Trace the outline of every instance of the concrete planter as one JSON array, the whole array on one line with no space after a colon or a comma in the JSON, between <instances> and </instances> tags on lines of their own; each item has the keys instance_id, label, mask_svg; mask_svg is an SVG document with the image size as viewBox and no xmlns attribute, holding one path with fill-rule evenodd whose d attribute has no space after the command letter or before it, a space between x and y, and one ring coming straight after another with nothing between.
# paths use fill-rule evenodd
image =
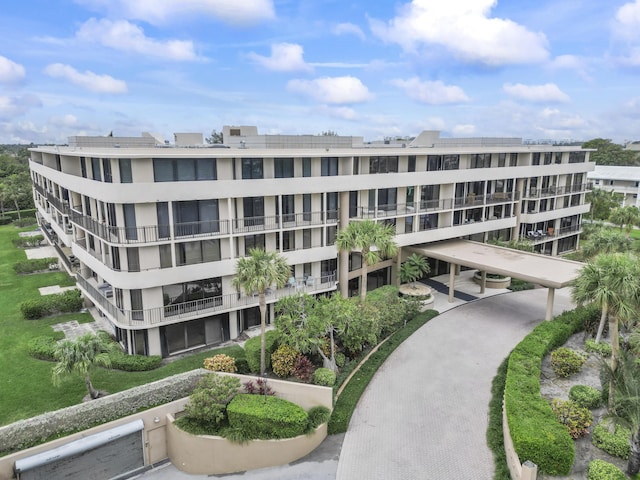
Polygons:
<instances>
[{"instance_id":1,"label":"concrete planter","mask_svg":"<svg viewBox=\"0 0 640 480\"><path fill-rule=\"evenodd\" d=\"M419 283L415 283L414 285L410 284L404 284L400 285L399 290L400 294L404 297L418 297L420 300L420 311L423 312L433 308L435 298L433 297L431 288Z\"/></svg>"},{"instance_id":2,"label":"concrete planter","mask_svg":"<svg viewBox=\"0 0 640 480\"><path fill-rule=\"evenodd\" d=\"M511 282L511 277L507 277L491 278L487 275L486 282L486 288L499 289L505 289L510 286ZM475 271L473 277L473 281L480 286L482 279L480 271Z\"/></svg>"},{"instance_id":3,"label":"concrete planter","mask_svg":"<svg viewBox=\"0 0 640 480\"><path fill-rule=\"evenodd\" d=\"M295 438L272 440L253 440L243 444L233 443L224 438L217 436L195 435L185 432L174 425L174 415L167 414L167 445L169 459L178 469L189 474L208 475L218 475L287 464L304 457L320 445L327 435L327 424L322 424L310 435L301 435Z\"/></svg>"}]
</instances>

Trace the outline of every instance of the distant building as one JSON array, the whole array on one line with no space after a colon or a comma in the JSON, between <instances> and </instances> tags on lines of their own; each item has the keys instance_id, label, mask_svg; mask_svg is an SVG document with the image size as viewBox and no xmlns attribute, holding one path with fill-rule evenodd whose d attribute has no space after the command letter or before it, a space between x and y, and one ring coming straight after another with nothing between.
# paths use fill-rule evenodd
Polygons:
<instances>
[{"instance_id":1,"label":"distant building","mask_svg":"<svg viewBox=\"0 0 640 480\"><path fill-rule=\"evenodd\" d=\"M75 274L80 289L112 326L115 335L129 353L169 356L232 339L260 322L257 297L237 291L232 283L237 259L256 246L283 253L292 268L290 281L285 288L271 291L267 297L270 319L277 298L294 292L325 293L340 289L343 294L358 294L362 260L357 253L339 255L334 244L337 231L349 223L368 219L394 226L400 247L456 238L479 240L529 238L538 252L553 255L574 250L578 244L583 215L590 209L584 198L589 188L587 173L593 168L588 151L578 146L526 145L518 138L440 138L439 132L427 131L411 139L368 145L360 137L305 135L259 135L256 126L223 127L224 145L204 145L202 134L176 133L172 145L148 133L140 137L72 137L67 147L44 146L30 149L33 192L40 224L68 268ZM397 259L389 259L369 268L368 289L397 282ZM448 264L431 261L433 274L447 273Z\"/></svg>"},{"instance_id":2,"label":"distant building","mask_svg":"<svg viewBox=\"0 0 640 480\"><path fill-rule=\"evenodd\" d=\"M596 165L594 171L588 173L588 178L593 182L594 187L609 191L613 191L622 195L622 206L634 205L640 208L640 202L638 196L640 192L640 167L620 166L606 166Z\"/></svg>"}]
</instances>

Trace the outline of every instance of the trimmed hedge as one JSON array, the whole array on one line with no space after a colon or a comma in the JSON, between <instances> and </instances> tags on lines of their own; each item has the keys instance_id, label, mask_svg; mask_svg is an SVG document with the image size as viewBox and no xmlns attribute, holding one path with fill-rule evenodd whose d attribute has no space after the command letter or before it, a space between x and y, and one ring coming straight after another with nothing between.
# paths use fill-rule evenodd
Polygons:
<instances>
[{"instance_id":1,"label":"trimmed hedge","mask_svg":"<svg viewBox=\"0 0 640 480\"><path fill-rule=\"evenodd\" d=\"M555 348L564 344L571 335L581 330L586 320L600 314L595 308L586 307L563 313L551 321L541 323L521 342L516 346L510 356L505 385L504 401L510 433L517 453L521 461L529 460L537 464L540 470L551 475L567 475L571 470L575 456L575 446L567 429L559 423L549 404L540 394L540 371L543 357Z\"/></svg>"},{"instance_id":2,"label":"trimmed hedge","mask_svg":"<svg viewBox=\"0 0 640 480\"><path fill-rule=\"evenodd\" d=\"M55 349L58 340L64 338L64 332L55 332L53 336L39 336L30 340L27 345L27 350L29 355L37 359L49 361L54 361L54 357L53 353Z\"/></svg>"},{"instance_id":3,"label":"trimmed hedge","mask_svg":"<svg viewBox=\"0 0 640 480\"><path fill-rule=\"evenodd\" d=\"M259 335L246 340L244 347L246 354L246 359L250 372L255 373L261 372L260 371L261 336ZM271 355L277 348L279 344L279 333L275 330L266 331L265 340L265 367L268 371L271 367Z\"/></svg>"},{"instance_id":4,"label":"trimmed hedge","mask_svg":"<svg viewBox=\"0 0 640 480\"><path fill-rule=\"evenodd\" d=\"M76 289L66 291L60 294L47 295L39 298L23 302L20 306L21 311L25 319L30 320L37 319L59 313L77 312L82 308L83 304L80 291Z\"/></svg>"},{"instance_id":5,"label":"trimmed hedge","mask_svg":"<svg viewBox=\"0 0 640 480\"><path fill-rule=\"evenodd\" d=\"M54 264L58 264L59 260L54 257L46 257L48 258L33 259L29 259L16 262L13 266L15 273L20 274L26 274L49 269L49 265Z\"/></svg>"},{"instance_id":6,"label":"trimmed hedge","mask_svg":"<svg viewBox=\"0 0 640 480\"><path fill-rule=\"evenodd\" d=\"M602 460L597 459L589 462L587 473L587 480L626 480L627 478L624 472L612 464Z\"/></svg>"},{"instance_id":7,"label":"trimmed hedge","mask_svg":"<svg viewBox=\"0 0 640 480\"><path fill-rule=\"evenodd\" d=\"M44 235L33 235L35 236L21 237L12 240L15 247L20 248L30 248L40 246L44 239Z\"/></svg>"},{"instance_id":8,"label":"trimmed hedge","mask_svg":"<svg viewBox=\"0 0 640 480\"><path fill-rule=\"evenodd\" d=\"M569 399L573 401L582 407L590 409L598 408L602 403L602 395L600 390L586 385L573 385L569 392Z\"/></svg>"},{"instance_id":9,"label":"trimmed hedge","mask_svg":"<svg viewBox=\"0 0 640 480\"><path fill-rule=\"evenodd\" d=\"M304 433L308 424L308 414L300 406L279 397L244 394L237 394L227 406L227 414L230 427L242 430L249 438L266 439L293 438Z\"/></svg>"},{"instance_id":10,"label":"trimmed hedge","mask_svg":"<svg viewBox=\"0 0 640 480\"><path fill-rule=\"evenodd\" d=\"M124 371L131 372L147 371L155 369L161 366L162 362L162 357L157 355L152 356L136 355L128 355L122 352L118 351L110 354L111 368Z\"/></svg>"}]
</instances>

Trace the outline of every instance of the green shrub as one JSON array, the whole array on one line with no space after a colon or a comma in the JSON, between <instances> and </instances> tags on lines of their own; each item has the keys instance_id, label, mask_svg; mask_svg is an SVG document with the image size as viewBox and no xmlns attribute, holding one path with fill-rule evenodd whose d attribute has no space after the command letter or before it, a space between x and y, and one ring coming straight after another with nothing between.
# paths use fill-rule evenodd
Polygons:
<instances>
[{"instance_id":1,"label":"green shrub","mask_svg":"<svg viewBox=\"0 0 640 480\"><path fill-rule=\"evenodd\" d=\"M340 368L344 367L344 366L346 362L346 356L341 352L336 352L335 357L335 361L337 366Z\"/></svg>"},{"instance_id":2,"label":"green shrub","mask_svg":"<svg viewBox=\"0 0 640 480\"><path fill-rule=\"evenodd\" d=\"M250 372L255 373L260 372L261 336L258 335L247 340L244 346L246 354L246 358ZM278 332L275 330L266 331L265 340L265 367L268 371L271 367L271 355L278 346L279 336Z\"/></svg>"},{"instance_id":3,"label":"green shrub","mask_svg":"<svg viewBox=\"0 0 640 480\"><path fill-rule=\"evenodd\" d=\"M584 356L575 351L565 347L561 347L551 352L551 365L554 371L557 376L566 378L574 374L579 373L586 360Z\"/></svg>"},{"instance_id":4,"label":"green shrub","mask_svg":"<svg viewBox=\"0 0 640 480\"><path fill-rule=\"evenodd\" d=\"M37 224L37 221L35 217L23 217L23 218L16 220L14 220L13 224L17 227L24 227Z\"/></svg>"},{"instance_id":5,"label":"green shrub","mask_svg":"<svg viewBox=\"0 0 640 480\"><path fill-rule=\"evenodd\" d=\"M574 385L569 392L569 399L573 401L580 406L586 408L591 409L598 408L602 403L601 393L598 389L585 385Z\"/></svg>"},{"instance_id":6,"label":"green shrub","mask_svg":"<svg viewBox=\"0 0 640 480\"><path fill-rule=\"evenodd\" d=\"M36 247L40 245L44 240L44 235L33 235L35 236L21 237L12 240L15 247L20 248L27 248Z\"/></svg>"},{"instance_id":7,"label":"green shrub","mask_svg":"<svg viewBox=\"0 0 640 480\"><path fill-rule=\"evenodd\" d=\"M226 419L226 411L229 404L238 393L241 385L240 381L237 377L212 374L208 374L201 379L193 394L189 396L189 401L185 406L185 415L189 421L204 428L208 428L212 429L212 433L215 432L216 427Z\"/></svg>"},{"instance_id":8,"label":"green shrub","mask_svg":"<svg viewBox=\"0 0 640 480\"><path fill-rule=\"evenodd\" d=\"M66 291L60 294L48 295L36 299L24 301L20 306L21 311L25 319L31 320L41 318L50 315L60 313L66 313L79 311L83 305L81 294L79 290L74 289Z\"/></svg>"},{"instance_id":9,"label":"green shrub","mask_svg":"<svg viewBox=\"0 0 640 480\"><path fill-rule=\"evenodd\" d=\"M314 432L317 427L324 423L328 422L331 414L330 410L328 408L321 406L316 406L309 409L308 414L308 419L307 426L304 433L310 434Z\"/></svg>"},{"instance_id":10,"label":"green shrub","mask_svg":"<svg viewBox=\"0 0 640 480\"><path fill-rule=\"evenodd\" d=\"M587 480L626 480L627 478L624 472L614 465L605 461L598 459L589 462L587 473Z\"/></svg>"},{"instance_id":11,"label":"green shrub","mask_svg":"<svg viewBox=\"0 0 640 480\"><path fill-rule=\"evenodd\" d=\"M19 274L23 274L32 273L38 271L48 270L50 264L58 264L58 259L54 257L46 257L48 258L32 259L22 260L15 263L13 266L15 273Z\"/></svg>"},{"instance_id":12,"label":"green shrub","mask_svg":"<svg viewBox=\"0 0 640 480\"><path fill-rule=\"evenodd\" d=\"M599 315L598 309L586 307L563 313L551 321L541 323L515 347L509 358L504 396L507 421L516 452L522 461L529 460L537 464L540 470L550 475L567 475L571 470L575 456L575 445L566 428L558 422L549 404L540 394L540 373L542 358L552 350L564 344L571 335L581 330L586 320Z\"/></svg>"},{"instance_id":13,"label":"green shrub","mask_svg":"<svg viewBox=\"0 0 640 480\"><path fill-rule=\"evenodd\" d=\"M1 217L0 218L0 226L5 225L12 223L13 219L10 217L3 216Z\"/></svg>"},{"instance_id":14,"label":"green shrub","mask_svg":"<svg viewBox=\"0 0 640 480\"><path fill-rule=\"evenodd\" d=\"M300 354L297 350L290 346L284 344L279 346L275 352L271 356L271 360L273 373L280 377L286 377L290 376L295 365L296 361Z\"/></svg>"},{"instance_id":15,"label":"green shrub","mask_svg":"<svg viewBox=\"0 0 640 480\"><path fill-rule=\"evenodd\" d=\"M24 318L28 320L37 319L41 318L47 315L47 311L46 304L39 299L35 300L28 300L21 303L20 308Z\"/></svg>"},{"instance_id":16,"label":"green shrub","mask_svg":"<svg viewBox=\"0 0 640 480\"><path fill-rule=\"evenodd\" d=\"M64 334L61 332L55 332L54 336L39 336L32 339L28 342L27 349L29 355L40 360L55 361L53 353L55 349L58 340L64 338Z\"/></svg>"},{"instance_id":17,"label":"green shrub","mask_svg":"<svg viewBox=\"0 0 640 480\"><path fill-rule=\"evenodd\" d=\"M237 369L235 363L235 359L232 357L225 354L218 354L208 358L204 359L204 368L211 371L231 373L236 373Z\"/></svg>"},{"instance_id":18,"label":"green shrub","mask_svg":"<svg viewBox=\"0 0 640 480\"><path fill-rule=\"evenodd\" d=\"M625 427L618 425L615 426L614 432L610 432L608 425L598 424L594 429L592 437L592 441L593 445L614 456L627 460L630 452L629 440L631 436L631 431Z\"/></svg>"},{"instance_id":19,"label":"green shrub","mask_svg":"<svg viewBox=\"0 0 640 480\"><path fill-rule=\"evenodd\" d=\"M535 285L527 281L515 278L511 278L511 284L506 288L508 289L515 292L533 289L535 288Z\"/></svg>"},{"instance_id":20,"label":"green shrub","mask_svg":"<svg viewBox=\"0 0 640 480\"><path fill-rule=\"evenodd\" d=\"M157 355L150 356L138 355L129 355L118 351L110 353L111 368L114 369L130 372L134 372L149 371L160 367L162 363L162 357Z\"/></svg>"},{"instance_id":21,"label":"green shrub","mask_svg":"<svg viewBox=\"0 0 640 480\"><path fill-rule=\"evenodd\" d=\"M610 344L603 342L596 343L594 339L588 339L585 343L585 350L590 353L594 353L599 355L602 357L607 358L611 356L612 352L612 348Z\"/></svg>"},{"instance_id":22,"label":"green shrub","mask_svg":"<svg viewBox=\"0 0 640 480\"><path fill-rule=\"evenodd\" d=\"M313 383L316 385L325 386L329 386L329 387L334 385L336 380L336 375L332 370L325 368L319 368L314 371L313 377Z\"/></svg>"},{"instance_id":23,"label":"green shrub","mask_svg":"<svg viewBox=\"0 0 640 480\"><path fill-rule=\"evenodd\" d=\"M556 398L552 401L551 406L559 422L565 426L573 439L580 438L588 434L588 427L593 423L593 417L591 413L587 408L581 407L573 401L565 401Z\"/></svg>"},{"instance_id":24,"label":"green shrub","mask_svg":"<svg viewBox=\"0 0 640 480\"><path fill-rule=\"evenodd\" d=\"M245 432L250 438L263 439L291 438L304 433L308 422L308 415L301 407L281 398L273 396L264 396L245 394L237 394L227 406L227 414L230 427L239 429Z\"/></svg>"}]
</instances>

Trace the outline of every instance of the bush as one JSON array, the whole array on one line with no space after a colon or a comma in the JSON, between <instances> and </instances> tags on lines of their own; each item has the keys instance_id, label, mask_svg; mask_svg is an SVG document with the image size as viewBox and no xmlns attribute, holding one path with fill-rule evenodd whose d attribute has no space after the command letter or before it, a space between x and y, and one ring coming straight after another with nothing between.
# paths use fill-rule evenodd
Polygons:
<instances>
[{"instance_id":1,"label":"bush","mask_svg":"<svg viewBox=\"0 0 640 480\"><path fill-rule=\"evenodd\" d=\"M332 370L325 368L319 368L314 371L313 377L313 382L315 385L326 386L330 387L334 385L336 380L336 375Z\"/></svg>"},{"instance_id":2,"label":"bush","mask_svg":"<svg viewBox=\"0 0 640 480\"><path fill-rule=\"evenodd\" d=\"M258 335L247 340L244 346L246 354L246 358L250 372L255 373L260 372L261 336ZM266 332L265 339L265 367L268 371L271 367L271 355L278 346L279 335L276 330L271 330Z\"/></svg>"},{"instance_id":3,"label":"bush","mask_svg":"<svg viewBox=\"0 0 640 480\"><path fill-rule=\"evenodd\" d=\"M280 377L286 377L290 376L295 365L296 361L300 354L297 350L290 346L284 344L279 346L277 350L271 355L271 360L273 373Z\"/></svg>"},{"instance_id":4,"label":"bush","mask_svg":"<svg viewBox=\"0 0 640 480\"><path fill-rule=\"evenodd\" d=\"M611 356L612 352L612 348L610 344L602 342L597 343L592 339L588 339L585 343L585 350L590 353L594 353L599 355L602 357L607 358Z\"/></svg>"},{"instance_id":5,"label":"bush","mask_svg":"<svg viewBox=\"0 0 640 480\"><path fill-rule=\"evenodd\" d=\"M292 374L297 378L302 381L307 383L310 382L313 376L315 369L312 363L307 357L303 355L299 355L294 366L292 370Z\"/></svg>"},{"instance_id":6,"label":"bush","mask_svg":"<svg viewBox=\"0 0 640 480\"><path fill-rule=\"evenodd\" d=\"M15 273L20 274L24 274L31 273L39 271L48 270L50 264L58 264L58 259L54 257L46 257L48 258L32 259L22 260L15 263L13 266Z\"/></svg>"},{"instance_id":7,"label":"bush","mask_svg":"<svg viewBox=\"0 0 640 480\"><path fill-rule=\"evenodd\" d=\"M587 480L626 480L628 476L613 464L597 459L589 462L587 473Z\"/></svg>"},{"instance_id":8,"label":"bush","mask_svg":"<svg viewBox=\"0 0 640 480\"><path fill-rule=\"evenodd\" d=\"M593 445L614 456L624 459L628 459L630 450L629 440L631 436L631 431L625 427L618 425L615 426L614 432L610 432L608 425L598 424L594 429L592 437L592 441Z\"/></svg>"},{"instance_id":9,"label":"bush","mask_svg":"<svg viewBox=\"0 0 640 480\"><path fill-rule=\"evenodd\" d=\"M230 427L239 429L246 433L249 438L264 439L292 438L304 433L308 422L308 416L304 409L293 403L275 396L262 396L246 394L237 394L227 406L227 413Z\"/></svg>"},{"instance_id":10,"label":"bush","mask_svg":"<svg viewBox=\"0 0 640 480\"><path fill-rule=\"evenodd\" d=\"M44 240L44 235L35 235L33 236L25 237L21 237L12 240L15 247L20 248L30 248L39 246Z\"/></svg>"},{"instance_id":11,"label":"bush","mask_svg":"<svg viewBox=\"0 0 640 480\"><path fill-rule=\"evenodd\" d=\"M231 373L236 373L237 369L235 363L235 359L232 357L225 354L218 354L208 358L204 359L204 368L211 371Z\"/></svg>"},{"instance_id":12,"label":"bush","mask_svg":"<svg viewBox=\"0 0 640 480\"><path fill-rule=\"evenodd\" d=\"M595 316L599 318L599 311L593 308L585 307L563 313L551 321L541 323L515 347L509 358L504 396L507 421L516 452L522 461L529 460L537 464L540 470L550 475L567 475L571 470L575 456L575 444L564 426L560 425L548 402L540 396L540 371L542 358L552 350L564 344L571 335L581 330L585 322Z\"/></svg>"},{"instance_id":13,"label":"bush","mask_svg":"<svg viewBox=\"0 0 640 480\"><path fill-rule=\"evenodd\" d=\"M10 217L3 216L1 217L0 218L0 226L5 225L12 223L13 219Z\"/></svg>"},{"instance_id":14,"label":"bush","mask_svg":"<svg viewBox=\"0 0 640 480\"><path fill-rule=\"evenodd\" d=\"M340 368L344 367L344 366L346 362L346 356L341 352L336 352L335 357L335 361L337 366Z\"/></svg>"},{"instance_id":15,"label":"bush","mask_svg":"<svg viewBox=\"0 0 640 480\"><path fill-rule=\"evenodd\" d=\"M259 378L254 382L250 380L244 383L243 386L246 393L249 394L265 395L274 396L275 393L268 384L266 379Z\"/></svg>"},{"instance_id":16,"label":"bush","mask_svg":"<svg viewBox=\"0 0 640 480\"><path fill-rule=\"evenodd\" d=\"M559 422L565 426L573 439L580 438L588 434L588 427L593 423L593 417L591 413L587 408L581 407L573 401L564 401L556 398L551 402L551 407Z\"/></svg>"},{"instance_id":17,"label":"bush","mask_svg":"<svg viewBox=\"0 0 640 480\"><path fill-rule=\"evenodd\" d=\"M201 379L193 393L189 398L189 402L185 406L185 415L188 420L205 428L210 428L214 431L219 424L226 419L226 410L228 405L237 394L240 388L241 384L239 379L235 377L212 374L208 374Z\"/></svg>"},{"instance_id":18,"label":"bush","mask_svg":"<svg viewBox=\"0 0 640 480\"><path fill-rule=\"evenodd\" d=\"M569 399L582 407L590 409L598 408L602 403L601 393L598 389L585 385L574 385L569 392Z\"/></svg>"},{"instance_id":19,"label":"bush","mask_svg":"<svg viewBox=\"0 0 640 480\"><path fill-rule=\"evenodd\" d=\"M157 355L152 356L136 355L129 355L119 351L110 353L111 368L124 371L131 372L149 371L158 368L162 362L162 357Z\"/></svg>"},{"instance_id":20,"label":"bush","mask_svg":"<svg viewBox=\"0 0 640 480\"><path fill-rule=\"evenodd\" d=\"M17 227L24 227L37 224L37 221L35 217L23 217L22 219L14 220L13 224Z\"/></svg>"},{"instance_id":21,"label":"bush","mask_svg":"<svg viewBox=\"0 0 640 480\"><path fill-rule=\"evenodd\" d=\"M566 378L574 374L579 373L586 360L584 356L575 351L565 347L561 347L551 352L551 365L554 371L557 376Z\"/></svg>"},{"instance_id":22,"label":"bush","mask_svg":"<svg viewBox=\"0 0 640 480\"><path fill-rule=\"evenodd\" d=\"M331 414L330 410L328 408L321 406L317 406L311 408L308 412L308 421L305 433L309 434L313 432L317 427L324 423L328 422Z\"/></svg>"},{"instance_id":23,"label":"bush","mask_svg":"<svg viewBox=\"0 0 640 480\"><path fill-rule=\"evenodd\" d=\"M55 361L53 353L55 349L58 340L64 338L64 334L61 332L56 332L56 336L41 336L33 338L28 342L27 349L29 355L40 360Z\"/></svg>"},{"instance_id":24,"label":"bush","mask_svg":"<svg viewBox=\"0 0 640 480\"><path fill-rule=\"evenodd\" d=\"M52 314L74 312L79 311L82 307L83 303L81 295L79 290L74 289L66 291L60 294L49 295L43 296L37 299L24 301L20 306L21 311L25 319L31 320L41 318Z\"/></svg>"},{"instance_id":25,"label":"bush","mask_svg":"<svg viewBox=\"0 0 640 480\"><path fill-rule=\"evenodd\" d=\"M514 292L522 291L527 290L534 289L535 285L527 281L515 278L511 278L511 284L506 288Z\"/></svg>"}]
</instances>

